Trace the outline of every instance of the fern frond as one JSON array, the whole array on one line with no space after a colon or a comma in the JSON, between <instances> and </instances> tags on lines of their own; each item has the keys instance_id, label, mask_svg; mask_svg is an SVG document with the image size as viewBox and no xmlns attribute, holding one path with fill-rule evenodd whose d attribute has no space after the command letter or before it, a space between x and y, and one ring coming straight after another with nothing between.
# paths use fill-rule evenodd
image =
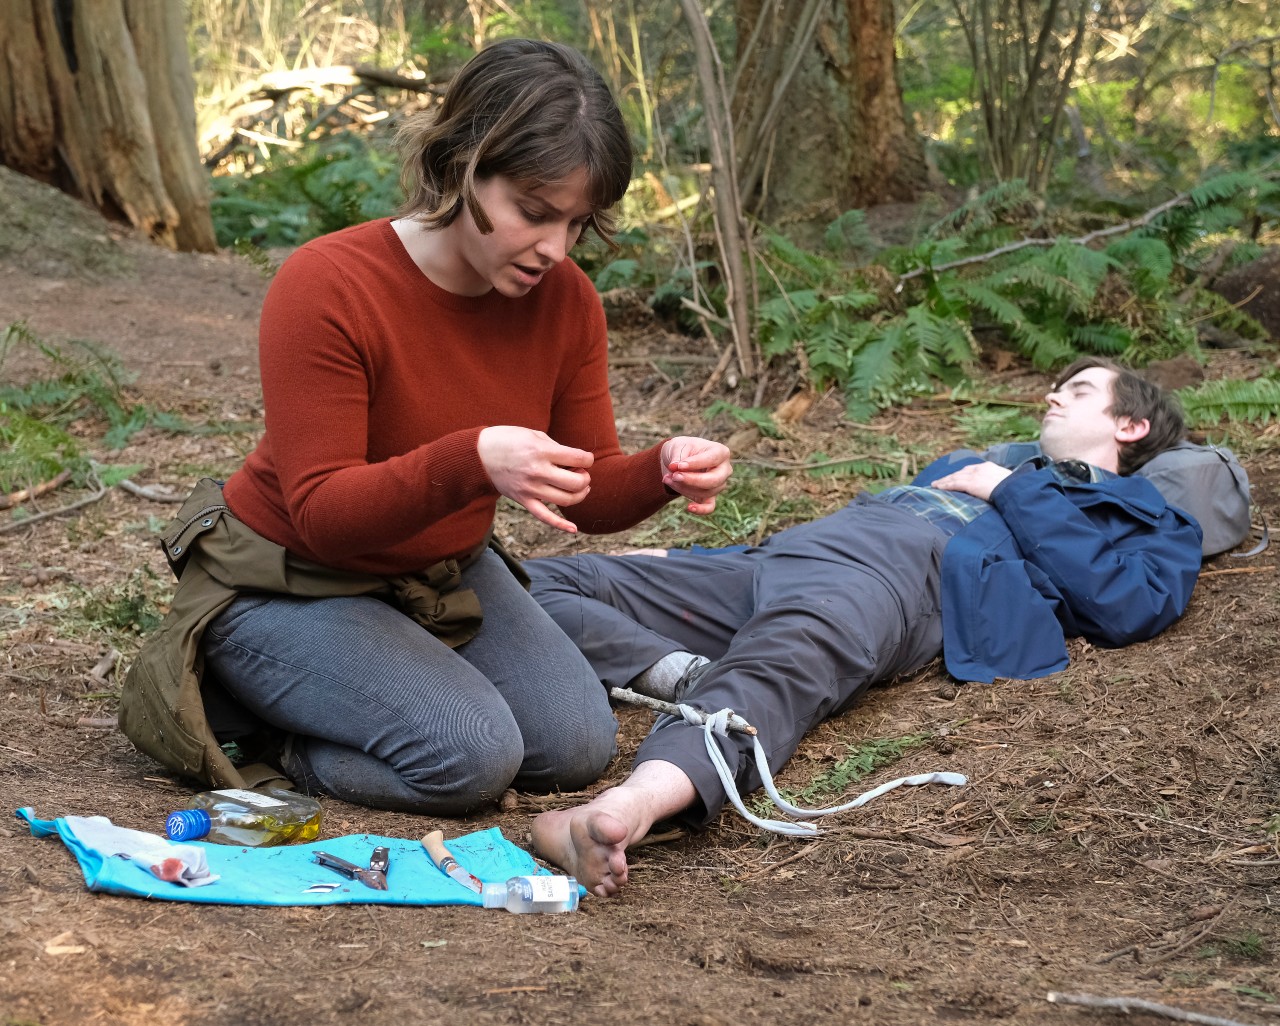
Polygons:
<instances>
[{"instance_id":1,"label":"fern frond","mask_svg":"<svg viewBox=\"0 0 1280 1026\"><path fill-rule=\"evenodd\" d=\"M1120 269L1129 277L1141 295L1152 297L1160 293L1172 277L1175 267L1173 255L1166 243L1158 237L1133 234L1114 241L1107 247L1106 252Z\"/></svg>"},{"instance_id":2,"label":"fern frond","mask_svg":"<svg viewBox=\"0 0 1280 1026\"><path fill-rule=\"evenodd\" d=\"M1118 356L1134 345L1135 340L1131 332L1123 326L1115 323L1093 323L1073 326L1068 330L1068 338L1081 350L1099 355Z\"/></svg>"},{"instance_id":3,"label":"fern frond","mask_svg":"<svg viewBox=\"0 0 1280 1026\"><path fill-rule=\"evenodd\" d=\"M958 281L951 284L956 293L962 297L970 307L980 309L988 314L1000 325L1007 328L1014 328L1024 323L1025 315L1020 307L989 286L988 281Z\"/></svg>"},{"instance_id":4,"label":"fern frond","mask_svg":"<svg viewBox=\"0 0 1280 1026\"><path fill-rule=\"evenodd\" d=\"M1078 283L1057 274L1051 269L1034 260L1029 260L994 275L987 281L994 286L1038 292L1073 311L1082 312L1087 309L1093 293L1092 289L1086 294Z\"/></svg>"},{"instance_id":5,"label":"fern frond","mask_svg":"<svg viewBox=\"0 0 1280 1026\"><path fill-rule=\"evenodd\" d=\"M1017 208L1025 208L1035 203L1035 197L1023 179L1013 179L998 184L960 207L933 225L927 233L927 237L934 238L952 234L972 235L995 226L1004 214Z\"/></svg>"},{"instance_id":6,"label":"fern frond","mask_svg":"<svg viewBox=\"0 0 1280 1026\"><path fill-rule=\"evenodd\" d=\"M1206 382L1193 388L1178 390L1177 395L1183 407L1188 422L1192 427L1206 428L1218 425L1222 419L1261 426L1280 416L1280 381L1272 378L1260 378L1246 381L1227 379Z\"/></svg>"},{"instance_id":7,"label":"fern frond","mask_svg":"<svg viewBox=\"0 0 1280 1026\"><path fill-rule=\"evenodd\" d=\"M1098 251L1067 239L1058 239L1052 246L1034 258L1035 262L1069 280L1083 292L1092 293L1108 272L1115 266L1112 258L1104 251Z\"/></svg>"},{"instance_id":8,"label":"fern frond","mask_svg":"<svg viewBox=\"0 0 1280 1026\"><path fill-rule=\"evenodd\" d=\"M1070 361L1076 354L1069 342L1060 335L1052 334L1035 325L1025 324L1011 332L1011 337L1020 353L1030 359L1036 368L1042 370L1049 370Z\"/></svg>"},{"instance_id":9,"label":"fern frond","mask_svg":"<svg viewBox=\"0 0 1280 1026\"><path fill-rule=\"evenodd\" d=\"M1193 207L1202 208L1234 199L1242 193L1256 189L1270 190L1273 186L1266 177L1248 170L1228 172L1213 176L1200 183L1189 192L1189 201Z\"/></svg>"},{"instance_id":10,"label":"fern frond","mask_svg":"<svg viewBox=\"0 0 1280 1026\"><path fill-rule=\"evenodd\" d=\"M851 394L871 399L877 392L889 389L898 381L905 360L913 358L915 342L905 320L900 318L884 326L855 353L851 367L852 372L848 388Z\"/></svg>"},{"instance_id":11,"label":"fern frond","mask_svg":"<svg viewBox=\"0 0 1280 1026\"><path fill-rule=\"evenodd\" d=\"M865 212L859 209L851 209L843 213L828 225L824 233L823 240L828 249L835 253L854 253L875 248L879 243L867 225Z\"/></svg>"},{"instance_id":12,"label":"fern frond","mask_svg":"<svg viewBox=\"0 0 1280 1026\"><path fill-rule=\"evenodd\" d=\"M976 345L968 326L955 319L940 317L920 306L907 310L906 319L912 333L919 343L921 350L933 358L926 370L935 374L966 367L971 364L976 355Z\"/></svg>"}]
</instances>

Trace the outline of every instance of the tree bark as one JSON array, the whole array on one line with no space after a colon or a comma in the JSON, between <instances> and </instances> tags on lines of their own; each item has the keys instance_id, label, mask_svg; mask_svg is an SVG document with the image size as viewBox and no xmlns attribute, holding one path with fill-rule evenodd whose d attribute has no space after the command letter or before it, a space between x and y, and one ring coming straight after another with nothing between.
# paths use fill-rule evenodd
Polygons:
<instances>
[{"instance_id":1,"label":"tree bark","mask_svg":"<svg viewBox=\"0 0 1280 1026\"><path fill-rule=\"evenodd\" d=\"M123 218L164 244L183 250L211 251L217 248L210 214L207 182L196 150L193 82L186 45L182 5L166 0L8 0L0 25L0 163L84 199L109 217Z\"/></svg>"},{"instance_id":2,"label":"tree bark","mask_svg":"<svg viewBox=\"0 0 1280 1026\"><path fill-rule=\"evenodd\" d=\"M810 28L802 15L809 7L790 0L737 0L739 68L734 99L735 122L747 143L739 147L744 202L767 224L830 221L846 210L892 201L912 201L926 182L926 171L922 143L907 119L896 74L893 0L826 0ZM776 123L756 132L778 84L785 89L785 109Z\"/></svg>"}]
</instances>

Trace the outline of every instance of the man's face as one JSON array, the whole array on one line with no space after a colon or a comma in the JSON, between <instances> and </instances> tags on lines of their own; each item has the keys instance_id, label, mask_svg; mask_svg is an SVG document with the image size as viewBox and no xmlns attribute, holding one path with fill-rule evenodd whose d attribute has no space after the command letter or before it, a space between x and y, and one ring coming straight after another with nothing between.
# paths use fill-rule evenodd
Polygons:
<instances>
[{"instance_id":1,"label":"man's face","mask_svg":"<svg viewBox=\"0 0 1280 1026\"><path fill-rule=\"evenodd\" d=\"M1095 367L1082 370L1047 394L1048 410L1043 418L1040 439L1042 450L1053 459L1079 459L1115 471L1121 442L1130 440L1128 436L1132 429L1130 418L1115 419L1109 412L1112 402L1111 386L1117 374L1106 368Z\"/></svg>"}]
</instances>

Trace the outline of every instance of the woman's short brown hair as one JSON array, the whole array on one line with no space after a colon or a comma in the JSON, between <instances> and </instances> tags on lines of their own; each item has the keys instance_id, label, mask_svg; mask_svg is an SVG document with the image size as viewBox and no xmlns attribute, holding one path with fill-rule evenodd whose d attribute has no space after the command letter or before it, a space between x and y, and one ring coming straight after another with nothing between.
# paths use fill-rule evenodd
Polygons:
<instances>
[{"instance_id":1,"label":"woman's short brown hair","mask_svg":"<svg viewBox=\"0 0 1280 1026\"><path fill-rule=\"evenodd\" d=\"M480 231L487 234L493 226L476 197L475 184L499 174L532 187L563 181L580 168L586 169L591 213L586 226L611 245L614 222L610 209L624 196L632 173L632 148L620 111L604 80L580 52L563 44L525 39L508 39L491 45L472 58L451 81L439 111L415 115L400 131L398 141L402 157L402 179L407 198L400 213L433 228L445 228L459 216L465 204Z\"/></svg>"},{"instance_id":2,"label":"woman's short brown hair","mask_svg":"<svg viewBox=\"0 0 1280 1026\"><path fill-rule=\"evenodd\" d=\"M1116 376L1111 383L1111 402L1107 412L1112 417L1148 421L1149 431L1144 437L1121 447L1118 456L1118 470L1123 475L1131 474L1159 453L1177 444L1186 434L1184 418L1180 405L1174 396L1132 370L1106 358L1087 356L1076 360L1057 375L1053 387L1055 391L1083 370L1098 367L1114 372Z\"/></svg>"}]
</instances>

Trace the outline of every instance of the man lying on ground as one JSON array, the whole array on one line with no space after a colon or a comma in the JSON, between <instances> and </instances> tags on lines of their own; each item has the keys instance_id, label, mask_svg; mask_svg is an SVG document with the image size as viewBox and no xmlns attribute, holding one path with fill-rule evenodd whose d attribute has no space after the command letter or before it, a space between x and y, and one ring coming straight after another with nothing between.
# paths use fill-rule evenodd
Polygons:
<instances>
[{"instance_id":1,"label":"man lying on ground","mask_svg":"<svg viewBox=\"0 0 1280 1026\"><path fill-rule=\"evenodd\" d=\"M1155 385L1108 361L1086 358L1066 369L1049 391L1037 457L1008 467L964 450L936 460L909 485L859 497L837 513L779 532L757 548L677 558L589 555L527 561L533 594L588 657L602 682L688 703L709 713L729 708L758 729L771 773L783 766L810 728L849 707L871 684L913 672L943 652L949 673L965 681L1040 677L1066 667L1068 635L1112 648L1151 638L1173 623L1187 607L1201 563L1201 529L1191 515L1170 504L1148 480L1128 475L1184 437L1183 419L1175 401ZM703 826L718 817L727 796L707 754L702 728L664 715L640 747L630 777L578 808L542 813L532 822L535 847L598 896L613 896L627 882L626 850L660 820L677 816ZM748 738L736 734L716 738L742 794L761 785Z\"/></svg>"}]
</instances>

